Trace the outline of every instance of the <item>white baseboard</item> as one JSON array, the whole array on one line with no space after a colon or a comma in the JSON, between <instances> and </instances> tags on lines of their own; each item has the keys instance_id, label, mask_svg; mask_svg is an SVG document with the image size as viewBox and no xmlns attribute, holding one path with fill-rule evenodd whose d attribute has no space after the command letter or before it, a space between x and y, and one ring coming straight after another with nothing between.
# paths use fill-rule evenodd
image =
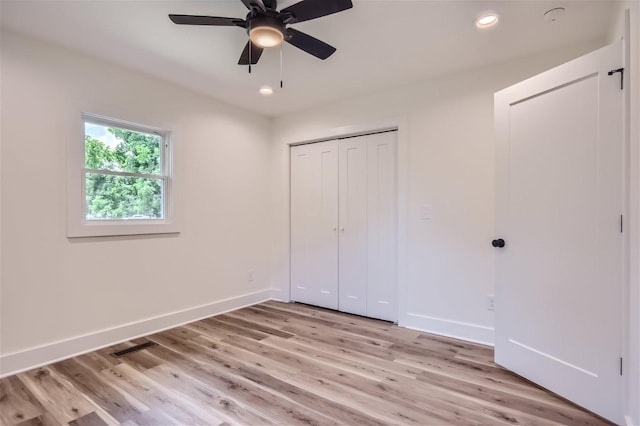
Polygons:
<instances>
[{"instance_id":1,"label":"white baseboard","mask_svg":"<svg viewBox=\"0 0 640 426\"><path fill-rule=\"evenodd\" d=\"M412 313L408 313L403 316L403 320L400 325L404 327L421 331L473 342L491 346L494 346L494 328L492 327L435 317Z\"/></svg>"},{"instance_id":2,"label":"white baseboard","mask_svg":"<svg viewBox=\"0 0 640 426\"><path fill-rule=\"evenodd\" d=\"M184 324L272 299L272 289L260 291L226 299L195 307L91 333L0 356L0 377L8 376L112 345L175 327Z\"/></svg>"},{"instance_id":3,"label":"white baseboard","mask_svg":"<svg viewBox=\"0 0 640 426\"><path fill-rule=\"evenodd\" d=\"M258 292L250 293L171 313L55 342L7 354L0 356L0 377L8 376L112 345L175 327L187 323L269 300L287 301L284 292L279 289L267 289ZM408 328L493 346L494 338L494 331L492 327L411 313L406 313L400 326Z\"/></svg>"},{"instance_id":4,"label":"white baseboard","mask_svg":"<svg viewBox=\"0 0 640 426\"><path fill-rule=\"evenodd\" d=\"M271 290L270 288L271 295L271 299L276 301L285 302L290 302L289 298L288 297L288 292L286 292L281 289L276 288L272 288Z\"/></svg>"}]
</instances>

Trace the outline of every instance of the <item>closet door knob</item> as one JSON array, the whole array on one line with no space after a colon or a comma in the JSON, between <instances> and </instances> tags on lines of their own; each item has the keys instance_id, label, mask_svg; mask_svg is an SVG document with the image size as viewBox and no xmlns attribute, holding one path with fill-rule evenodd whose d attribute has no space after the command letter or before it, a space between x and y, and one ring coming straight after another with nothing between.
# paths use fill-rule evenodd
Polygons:
<instances>
[{"instance_id":1,"label":"closet door knob","mask_svg":"<svg viewBox=\"0 0 640 426\"><path fill-rule=\"evenodd\" d=\"M337 228L335 225L332 229L334 230L332 231L336 231L337 229Z\"/></svg>"},{"instance_id":2,"label":"closet door knob","mask_svg":"<svg viewBox=\"0 0 640 426\"><path fill-rule=\"evenodd\" d=\"M344 232L345 228L343 226L342 228L341 226L340 231Z\"/></svg>"}]
</instances>

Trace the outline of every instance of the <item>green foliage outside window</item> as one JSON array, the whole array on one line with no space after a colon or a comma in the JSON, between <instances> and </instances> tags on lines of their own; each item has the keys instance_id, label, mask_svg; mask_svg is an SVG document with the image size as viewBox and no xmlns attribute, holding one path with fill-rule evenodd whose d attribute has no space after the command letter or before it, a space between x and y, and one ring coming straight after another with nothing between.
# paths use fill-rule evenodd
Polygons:
<instances>
[{"instance_id":1,"label":"green foliage outside window","mask_svg":"<svg viewBox=\"0 0 640 426\"><path fill-rule=\"evenodd\" d=\"M114 136L116 143L111 146L104 142L87 134L85 136L85 166L88 170L86 174L86 218L91 220L144 218L146 219L163 218L162 203L161 153L163 140L160 136L110 127L106 127L107 132ZM157 175L159 178L100 173L100 170L150 175Z\"/></svg>"}]
</instances>

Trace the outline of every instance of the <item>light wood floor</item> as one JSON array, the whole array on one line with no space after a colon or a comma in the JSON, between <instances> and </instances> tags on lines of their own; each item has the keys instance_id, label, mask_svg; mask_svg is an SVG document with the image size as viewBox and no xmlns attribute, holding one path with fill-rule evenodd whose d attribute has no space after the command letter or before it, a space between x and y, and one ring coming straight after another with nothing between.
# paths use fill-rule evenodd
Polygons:
<instances>
[{"instance_id":1,"label":"light wood floor","mask_svg":"<svg viewBox=\"0 0 640 426\"><path fill-rule=\"evenodd\" d=\"M218 425L223 424L252 425L388 425L539 424L598 425L607 423L495 365L491 348L401 328L388 323L296 304L267 302L87 354L0 380L0 421L2 425L102 425L106 424L147 425ZM148 341L157 342L156 346L118 358L110 353Z\"/></svg>"}]
</instances>

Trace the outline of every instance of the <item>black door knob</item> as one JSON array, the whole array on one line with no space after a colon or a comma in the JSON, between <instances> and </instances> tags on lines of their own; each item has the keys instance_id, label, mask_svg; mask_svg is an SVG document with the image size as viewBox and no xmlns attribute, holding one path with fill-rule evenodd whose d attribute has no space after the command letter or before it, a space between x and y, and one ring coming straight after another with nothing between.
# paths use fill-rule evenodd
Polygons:
<instances>
[{"instance_id":1,"label":"black door knob","mask_svg":"<svg viewBox=\"0 0 640 426\"><path fill-rule=\"evenodd\" d=\"M500 238L501 239L496 239L492 240L492 246L497 248L501 248L505 246L505 242L504 240Z\"/></svg>"}]
</instances>

